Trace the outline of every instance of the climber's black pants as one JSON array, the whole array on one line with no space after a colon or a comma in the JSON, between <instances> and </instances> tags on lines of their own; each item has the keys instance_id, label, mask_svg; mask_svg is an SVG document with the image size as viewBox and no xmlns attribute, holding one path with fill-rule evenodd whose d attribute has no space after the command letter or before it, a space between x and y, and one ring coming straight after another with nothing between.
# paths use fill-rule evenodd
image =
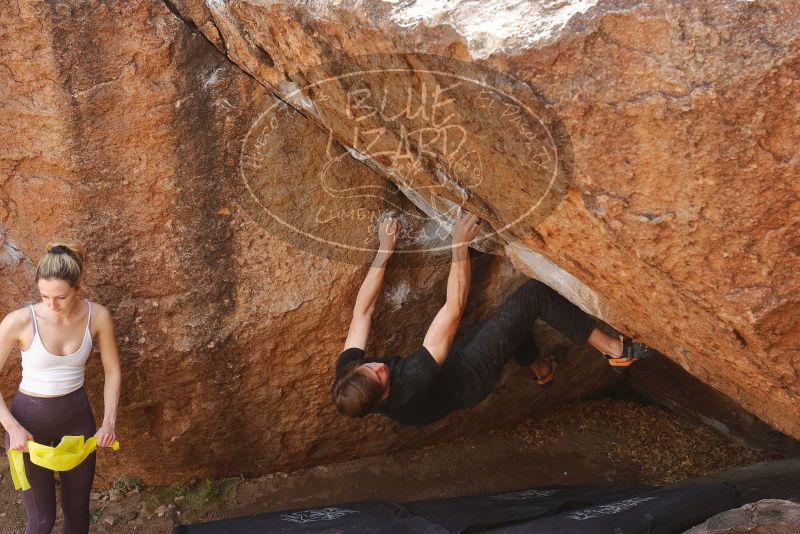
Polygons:
<instances>
[{"instance_id":1,"label":"climber's black pants","mask_svg":"<svg viewBox=\"0 0 800 534\"><path fill-rule=\"evenodd\" d=\"M530 328L538 317L576 343L585 343L595 326L594 319L550 288L539 281L529 280L514 292L489 318L458 338L445 363L456 376L453 383L457 384L457 408L467 408L475 405L486 397L492 390L507 362L513 357L520 365L528 366L538 357L539 352L530 334Z\"/></svg>"}]
</instances>

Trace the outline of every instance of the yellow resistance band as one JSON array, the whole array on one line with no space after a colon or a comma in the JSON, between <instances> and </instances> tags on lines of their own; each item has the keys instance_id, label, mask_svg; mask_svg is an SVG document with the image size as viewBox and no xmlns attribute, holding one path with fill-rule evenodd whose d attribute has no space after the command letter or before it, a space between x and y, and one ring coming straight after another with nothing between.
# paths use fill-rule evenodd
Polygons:
<instances>
[{"instance_id":1,"label":"yellow resistance band","mask_svg":"<svg viewBox=\"0 0 800 534\"><path fill-rule=\"evenodd\" d=\"M73 469L85 460L97 447L97 437L92 437L84 441L84 436L64 436L59 444L55 447L49 447L29 440L27 444L31 462L41 467L55 471L67 471ZM22 451L9 449L7 453L9 460L12 479L16 490L21 489L25 491L31 488L26 475ZM119 441L114 441L111 446L112 450L119 450Z\"/></svg>"}]
</instances>

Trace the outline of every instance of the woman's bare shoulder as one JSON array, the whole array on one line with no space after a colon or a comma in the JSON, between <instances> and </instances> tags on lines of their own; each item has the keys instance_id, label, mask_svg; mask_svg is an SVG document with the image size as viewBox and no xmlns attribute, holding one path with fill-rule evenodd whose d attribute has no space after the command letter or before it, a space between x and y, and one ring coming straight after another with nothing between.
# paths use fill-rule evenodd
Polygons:
<instances>
[{"instance_id":1,"label":"woman's bare shoulder","mask_svg":"<svg viewBox=\"0 0 800 534\"><path fill-rule=\"evenodd\" d=\"M32 319L30 308L27 307L18 309L7 314L3 319L1 324L2 324L3 329L9 329L11 332L16 333L31 325Z\"/></svg>"},{"instance_id":2,"label":"woman's bare shoulder","mask_svg":"<svg viewBox=\"0 0 800 534\"><path fill-rule=\"evenodd\" d=\"M91 301L92 313L92 323L100 328L111 326L113 327L113 320L109 309L104 305Z\"/></svg>"},{"instance_id":3,"label":"woman's bare shoulder","mask_svg":"<svg viewBox=\"0 0 800 534\"><path fill-rule=\"evenodd\" d=\"M111 317L111 313L107 307L101 304L91 300L92 315L100 317L109 318Z\"/></svg>"}]
</instances>

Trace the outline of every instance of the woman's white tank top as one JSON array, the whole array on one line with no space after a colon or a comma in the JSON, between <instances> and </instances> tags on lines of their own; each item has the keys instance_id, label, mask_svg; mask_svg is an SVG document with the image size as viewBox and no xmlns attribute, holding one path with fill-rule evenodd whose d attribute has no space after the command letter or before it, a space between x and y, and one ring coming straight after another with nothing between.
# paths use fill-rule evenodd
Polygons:
<instances>
[{"instance_id":1,"label":"woman's white tank top","mask_svg":"<svg viewBox=\"0 0 800 534\"><path fill-rule=\"evenodd\" d=\"M87 300L89 311L89 318L81 346L77 351L69 355L63 356L54 355L45 348L39 332L33 305L30 306L33 319L34 331L34 337L29 349L21 351L22 361L22 378L19 389L32 394L46 396L59 396L68 394L81 388L84 384L85 366L92 349L92 337L90 331L92 304Z\"/></svg>"}]
</instances>

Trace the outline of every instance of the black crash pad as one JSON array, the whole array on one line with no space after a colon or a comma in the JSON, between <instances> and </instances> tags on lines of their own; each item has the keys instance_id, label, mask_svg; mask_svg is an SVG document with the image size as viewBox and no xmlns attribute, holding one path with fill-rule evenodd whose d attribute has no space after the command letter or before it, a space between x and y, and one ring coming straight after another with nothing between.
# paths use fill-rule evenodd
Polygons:
<instances>
[{"instance_id":1,"label":"black crash pad","mask_svg":"<svg viewBox=\"0 0 800 534\"><path fill-rule=\"evenodd\" d=\"M277 512L200 524L175 527L175 534L310 533L385 533L389 534L492 533L627 534L678 534L718 513L739 506L736 488L728 483L709 483L665 488L641 487L608 489L578 486L548 486L487 495L452 498L397 504L372 501Z\"/></svg>"},{"instance_id":2,"label":"black crash pad","mask_svg":"<svg viewBox=\"0 0 800 534\"><path fill-rule=\"evenodd\" d=\"M635 495L655 488L643 487L616 489L576 486L546 486L502 493L405 503L404 507L415 516L423 517L453 533L476 532L488 527L532 520L569 510Z\"/></svg>"},{"instance_id":3,"label":"black crash pad","mask_svg":"<svg viewBox=\"0 0 800 534\"><path fill-rule=\"evenodd\" d=\"M345 532L401 534L447 534L447 530L422 518L413 516L404 507L379 501L362 502L270 513L193 525L175 527L174 534L223 534L268 533L332 533Z\"/></svg>"},{"instance_id":4,"label":"black crash pad","mask_svg":"<svg viewBox=\"0 0 800 534\"><path fill-rule=\"evenodd\" d=\"M463 532L488 532L496 534L549 533L570 534L602 533L617 534L674 534L681 533L716 514L739 506L738 493L733 485L721 483L704 485L694 485L657 489L619 497L592 505L570 509L563 512L510 525L474 530L467 530Z\"/></svg>"}]
</instances>

